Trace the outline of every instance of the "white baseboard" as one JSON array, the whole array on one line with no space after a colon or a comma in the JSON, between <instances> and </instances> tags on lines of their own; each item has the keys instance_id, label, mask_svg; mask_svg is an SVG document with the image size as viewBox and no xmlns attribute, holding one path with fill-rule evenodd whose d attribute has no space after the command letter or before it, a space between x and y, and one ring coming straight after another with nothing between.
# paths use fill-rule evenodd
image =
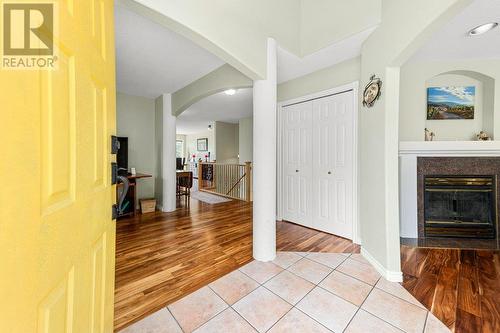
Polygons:
<instances>
[{"instance_id":1,"label":"white baseboard","mask_svg":"<svg viewBox=\"0 0 500 333\"><path fill-rule=\"evenodd\" d=\"M381 264L363 247L361 249L361 253L366 260L387 280L393 282L402 282L403 280L403 276L401 271L390 271L388 270Z\"/></svg>"}]
</instances>

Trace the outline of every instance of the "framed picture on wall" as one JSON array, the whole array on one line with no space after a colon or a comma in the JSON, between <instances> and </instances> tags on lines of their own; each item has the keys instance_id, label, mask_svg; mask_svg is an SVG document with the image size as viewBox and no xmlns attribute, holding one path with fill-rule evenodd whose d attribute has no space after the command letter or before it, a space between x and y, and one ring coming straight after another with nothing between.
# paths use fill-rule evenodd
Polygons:
<instances>
[{"instance_id":1,"label":"framed picture on wall","mask_svg":"<svg viewBox=\"0 0 500 333\"><path fill-rule=\"evenodd\" d=\"M475 86L443 86L441 87L431 87L427 88L427 120L449 120L474 119L474 112Z\"/></svg>"},{"instance_id":2,"label":"framed picture on wall","mask_svg":"<svg viewBox=\"0 0 500 333\"><path fill-rule=\"evenodd\" d=\"M197 150L200 151L208 151L208 138L201 138L197 139Z\"/></svg>"}]
</instances>

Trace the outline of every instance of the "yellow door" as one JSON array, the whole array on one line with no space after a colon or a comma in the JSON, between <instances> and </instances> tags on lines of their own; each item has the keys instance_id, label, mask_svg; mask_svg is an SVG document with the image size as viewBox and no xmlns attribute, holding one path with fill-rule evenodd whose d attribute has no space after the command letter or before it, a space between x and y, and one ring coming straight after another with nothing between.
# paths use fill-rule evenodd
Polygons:
<instances>
[{"instance_id":1,"label":"yellow door","mask_svg":"<svg viewBox=\"0 0 500 333\"><path fill-rule=\"evenodd\" d=\"M115 226L111 212L115 188L111 183L110 164L114 157L111 153L110 136L115 133L115 78L113 0L54 0L54 47L56 51L55 70L0 68L0 332L8 333L113 332L113 320ZM29 32L22 37L32 42L23 45L23 40L10 41L13 45L31 47L42 44L37 38L37 31ZM43 15L36 9L24 15L35 29ZM6 3L37 3L50 1L0 0L4 12ZM1 15L2 29L5 30L5 15ZM12 29L22 30L24 26L13 24ZM17 19L24 9L18 9ZM16 32L11 32L11 37L16 39Z\"/></svg>"}]
</instances>

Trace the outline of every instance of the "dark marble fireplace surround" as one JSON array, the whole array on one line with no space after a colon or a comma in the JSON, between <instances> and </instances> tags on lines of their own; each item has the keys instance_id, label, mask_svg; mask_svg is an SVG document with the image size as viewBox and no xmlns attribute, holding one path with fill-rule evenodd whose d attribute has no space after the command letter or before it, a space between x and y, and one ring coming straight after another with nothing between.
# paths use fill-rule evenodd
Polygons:
<instances>
[{"instance_id":1,"label":"dark marble fireplace surround","mask_svg":"<svg viewBox=\"0 0 500 333\"><path fill-rule=\"evenodd\" d=\"M424 225L424 176L441 176L445 175L454 176L495 176L496 182L496 188L500 190L500 157L417 157L417 179L418 213L418 237L421 239L425 238ZM498 217L496 223L496 237L498 238L499 232ZM497 212L500 212L500 202L497 195Z\"/></svg>"}]
</instances>

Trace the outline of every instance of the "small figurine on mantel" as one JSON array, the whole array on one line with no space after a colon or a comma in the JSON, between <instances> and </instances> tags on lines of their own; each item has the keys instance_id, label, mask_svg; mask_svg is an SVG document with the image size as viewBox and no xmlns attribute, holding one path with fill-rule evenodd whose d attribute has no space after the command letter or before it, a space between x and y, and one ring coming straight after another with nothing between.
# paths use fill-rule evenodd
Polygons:
<instances>
[{"instance_id":1,"label":"small figurine on mantel","mask_svg":"<svg viewBox=\"0 0 500 333\"><path fill-rule=\"evenodd\" d=\"M477 134L476 135L477 141L490 141L491 139L491 138L488 134L483 131L481 131Z\"/></svg>"},{"instance_id":2,"label":"small figurine on mantel","mask_svg":"<svg viewBox=\"0 0 500 333\"><path fill-rule=\"evenodd\" d=\"M425 131L425 141L433 141L433 140L435 136L434 132L432 132L426 128L424 129Z\"/></svg>"}]
</instances>

